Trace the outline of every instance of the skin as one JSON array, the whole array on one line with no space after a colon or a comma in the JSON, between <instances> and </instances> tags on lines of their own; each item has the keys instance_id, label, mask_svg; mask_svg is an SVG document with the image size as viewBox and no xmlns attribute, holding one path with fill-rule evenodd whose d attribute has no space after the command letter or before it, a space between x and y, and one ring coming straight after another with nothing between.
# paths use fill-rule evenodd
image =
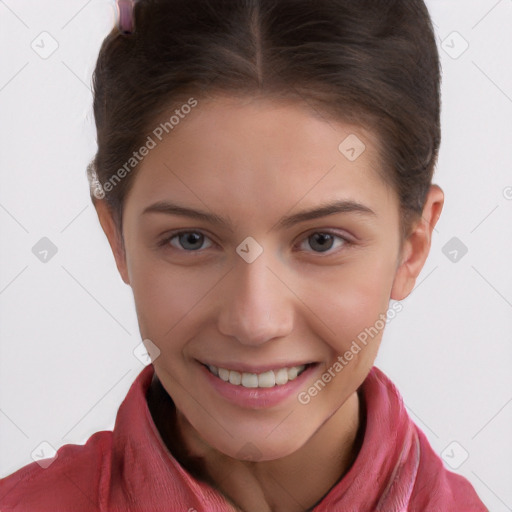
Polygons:
<instances>
[{"instance_id":1,"label":"skin","mask_svg":"<svg viewBox=\"0 0 512 512\"><path fill-rule=\"evenodd\" d=\"M153 362L156 374L147 399L165 443L177 454L176 438L182 448L179 460L186 466L194 456L202 462L198 475L221 491L239 509L249 512L309 510L347 473L356 456L364 429L364 407L358 390L375 361L383 330L375 337L305 406L294 396L273 407L258 410L234 405L216 393L206 379L197 360L218 363L230 369L237 362L282 366L286 362L307 361L320 363L301 390L306 390L348 349L357 336L387 312L390 299L401 300L409 295L429 253L432 233L443 207L444 195L438 185L431 185L421 218L415 224L409 237L400 244L398 195L378 176L378 140L360 127L326 120L302 104L257 97L249 99L218 96L201 102L141 163L123 209L123 245L104 200L95 202L98 216L112 249L120 275L133 291L141 335L159 347L160 354ZM375 213L340 212L286 227L276 225L283 216L311 209L334 199L357 200ZM142 214L143 210L159 200L215 214L231 222L231 229L202 220L161 213ZM367 149L352 163L337 148L349 134L357 134ZM250 235L263 249L263 254L248 264L235 250ZM206 238L191 243L176 236L163 247L157 243L180 229L202 233ZM324 253L310 236L327 231L335 235L324 243ZM251 445L254 460L247 460ZM173 398L166 403L165 392Z\"/></svg>"}]
</instances>

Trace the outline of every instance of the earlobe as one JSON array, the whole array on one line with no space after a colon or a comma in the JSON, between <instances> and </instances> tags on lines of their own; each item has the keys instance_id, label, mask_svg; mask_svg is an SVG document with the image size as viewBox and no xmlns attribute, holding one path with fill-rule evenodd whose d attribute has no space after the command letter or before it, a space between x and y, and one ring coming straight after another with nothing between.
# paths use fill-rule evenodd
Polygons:
<instances>
[{"instance_id":1,"label":"earlobe","mask_svg":"<svg viewBox=\"0 0 512 512\"><path fill-rule=\"evenodd\" d=\"M444 194L441 188L436 185L432 185L427 195L421 218L417 221L408 237L404 242L401 254L401 259L396 272L391 293L391 299L396 300L403 300L410 294L414 287L416 280L422 269L428 256L431 245L432 233L441 213L444 202Z\"/></svg>"},{"instance_id":2,"label":"earlobe","mask_svg":"<svg viewBox=\"0 0 512 512\"><path fill-rule=\"evenodd\" d=\"M119 233L111 211L105 201L97 199L94 203L99 220L103 230L107 238L115 259L116 265L123 281L127 284L130 284L127 270L125 249L121 237L121 233Z\"/></svg>"}]
</instances>

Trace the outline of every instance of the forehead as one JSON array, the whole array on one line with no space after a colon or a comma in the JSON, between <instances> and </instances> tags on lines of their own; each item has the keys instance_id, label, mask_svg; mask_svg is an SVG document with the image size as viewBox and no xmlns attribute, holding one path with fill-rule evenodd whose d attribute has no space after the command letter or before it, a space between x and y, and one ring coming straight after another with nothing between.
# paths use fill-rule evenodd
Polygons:
<instances>
[{"instance_id":1,"label":"forehead","mask_svg":"<svg viewBox=\"0 0 512 512\"><path fill-rule=\"evenodd\" d=\"M149 201L184 198L199 204L248 209L252 207L262 209L280 204L283 210L302 200L302 207L319 199L328 200L344 198L370 202L376 204L390 201L393 192L380 177L379 141L373 133L360 126L328 119L304 102L269 99L218 96L204 100L197 99L198 105L186 115L182 113L177 124L166 124L176 109L163 114L154 124L159 133L163 131L162 141L152 135L156 145L139 164L132 194L136 198L141 211Z\"/></svg>"}]
</instances>

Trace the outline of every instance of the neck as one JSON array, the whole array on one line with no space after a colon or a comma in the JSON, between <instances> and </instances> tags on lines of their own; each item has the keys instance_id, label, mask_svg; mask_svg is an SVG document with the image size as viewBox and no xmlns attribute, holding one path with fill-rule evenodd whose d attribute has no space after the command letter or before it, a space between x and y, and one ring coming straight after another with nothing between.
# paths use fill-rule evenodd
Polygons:
<instances>
[{"instance_id":1,"label":"neck","mask_svg":"<svg viewBox=\"0 0 512 512\"><path fill-rule=\"evenodd\" d=\"M251 462L234 459L208 446L180 412L176 410L173 401L161 384L155 373L147 394L147 403L156 426L165 444L176 460L196 479L207 483L218 490L239 510L246 512L304 512L312 509L346 474L355 460L362 444L365 427L365 408L362 392L356 392L331 416L299 450L279 460Z\"/></svg>"}]
</instances>

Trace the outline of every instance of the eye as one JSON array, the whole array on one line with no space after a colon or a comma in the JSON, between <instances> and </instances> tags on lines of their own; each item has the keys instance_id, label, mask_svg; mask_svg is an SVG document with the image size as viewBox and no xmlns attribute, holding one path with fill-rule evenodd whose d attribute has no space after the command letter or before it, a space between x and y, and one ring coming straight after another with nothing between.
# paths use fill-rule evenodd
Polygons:
<instances>
[{"instance_id":1,"label":"eye","mask_svg":"<svg viewBox=\"0 0 512 512\"><path fill-rule=\"evenodd\" d=\"M328 231L319 231L311 234L303 240L299 247L302 249L303 244L307 242L314 252L324 253L333 249L339 248L350 245L352 242L345 237ZM339 241L336 248L336 238Z\"/></svg>"},{"instance_id":2,"label":"eye","mask_svg":"<svg viewBox=\"0 0 512 512\"><path fill-rule=\"evenodd\" d=\"M185 252L199 252L202 250L210 248L214 245L209 238L203 233L199 231L181 231L167 236L157 244L161 247L171 246L176 249ZM317 231L306 237L299 245L299 249L309 251L303 247L306 242L316 253L335 252L335 249L339 249L353 244L347 237L328 231ZM205 242L209 242L206 246L202 246Z\"/></svg>"},{"instance_id":3,"label":"eye","mask_svg":"<svg viewBox=\"0 0 512 512\"><path fill-rule=\"evenodd\" d=\"M205 241L210 239L205 235L198 231L184 231L172 234L163 239L158 245L163 246L170 245L179 250L190 252L197 251L202 248ZM211 247L211 244L205 248Z\"/></svg>"}]
</instances>

